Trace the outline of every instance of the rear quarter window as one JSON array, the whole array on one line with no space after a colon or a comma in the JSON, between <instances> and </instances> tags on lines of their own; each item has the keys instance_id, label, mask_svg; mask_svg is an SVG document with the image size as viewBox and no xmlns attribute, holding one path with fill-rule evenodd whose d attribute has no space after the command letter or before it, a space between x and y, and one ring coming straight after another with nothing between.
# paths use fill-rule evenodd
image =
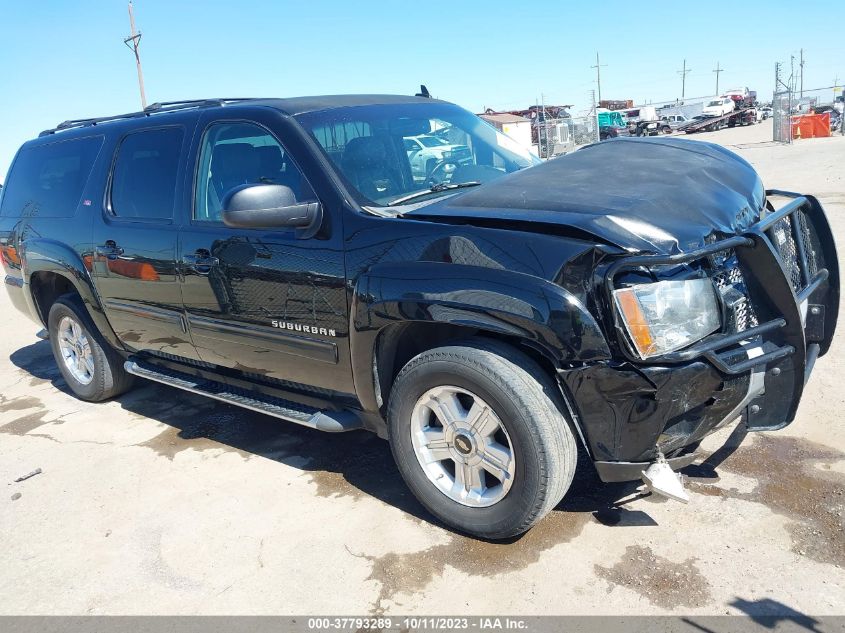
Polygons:
<instances>
[{"instance_id":1,"label":"rear quarter window","mask_svg":"<svg viewBox=\"0 0 845 633\"><path fill-rule=\"evenodd\" d=\"M17 155L4 187L0 217L44 217L57 218L74 216L85 186L88 180L94 163L103 143L103 136L98 136L54 142L46 145L24 146Z\"/></svg>"}]
</instances>

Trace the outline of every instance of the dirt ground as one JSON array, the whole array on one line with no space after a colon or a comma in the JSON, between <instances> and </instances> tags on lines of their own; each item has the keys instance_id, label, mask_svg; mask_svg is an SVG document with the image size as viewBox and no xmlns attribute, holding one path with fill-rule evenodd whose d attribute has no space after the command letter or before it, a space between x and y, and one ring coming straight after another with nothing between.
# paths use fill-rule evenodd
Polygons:
<instances>
[{"instance_id":1,"label":"dirt ground","mask_svg":"<svg viewBox=\"0 0 845 633\"><path fill-rule=\"evenodd\" d=\"M615 508L612 503L634 491L632 484L599 486L586 470L561 505L529 534L511 543L492 544L469 539L437 526L403 486L384 442L368 434L327 435L147 382L114 402L91 405L70 396L55 366L47 343L34 337L38 327L13 311L4 292L0 292L0 313L5 324L0 342L0 479L4 484L0 507L0 613L7 614L628 614L661 613L842 614L845 610L845 422L845 337L841 333L829 355L819 360L795 423L781 432L749 436L722 464L689 468L691 504L641 498ZM754 163L768 186L819 195L841 241L845 244L845 137L803 141L790 146L773 146L769 124L692 137L724 144ZM729 437L730 429L706 442L707 451L716 451ZM12 480L38 468L44 472L18 484Z\"/></svg>"}]
</instances>

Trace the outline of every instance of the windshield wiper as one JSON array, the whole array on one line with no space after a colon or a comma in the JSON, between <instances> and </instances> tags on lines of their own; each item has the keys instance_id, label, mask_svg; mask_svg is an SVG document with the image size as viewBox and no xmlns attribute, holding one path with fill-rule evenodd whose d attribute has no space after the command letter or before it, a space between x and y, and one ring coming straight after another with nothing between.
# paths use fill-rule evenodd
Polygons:
<instances>
[{"instance_id":1,"label":"windshield wiper","mask_svg":"<svg viewBox=\"0 0 845 633\"><path fill-rule=\"evenodd\" d=\"M430 194L455 189L477 186L483 184L477 181L468 181L460 183L442 183L436 184L427 189L419 191L413 193L396 199L387 204L386 206L396 206Z\"/></svg>"}]
</instances>

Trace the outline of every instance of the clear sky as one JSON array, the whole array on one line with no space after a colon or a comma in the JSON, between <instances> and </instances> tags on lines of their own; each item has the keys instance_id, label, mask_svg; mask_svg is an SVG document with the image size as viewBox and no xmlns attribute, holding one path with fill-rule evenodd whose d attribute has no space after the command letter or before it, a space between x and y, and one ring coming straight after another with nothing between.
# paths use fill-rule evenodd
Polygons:
<instances>
[{"instance_id":1,"label":"clear sky","mask_svg":"<svg viewBox=\"0 0 845 633\"><path fill-rule=\"evenodd\" d=\"M805 53L804 87L822 87L845 81L845 4L840 0L728 2L523 2L459 0L374 1L308 0L208 0L201 2L166 0L135 0L148 101L221 96L288 96L358 92L413 93L424 82L434 95L478 112L484 106L499 109L523 108L544 96L546 103L587 105L589 91L595 87L595 53L601 53L603 98L659 102L681 96L680 70L684 57L692 71L687 77L686 96L713 94L717 61L724 68L719 87L748 86L767 99L771 94L776 60L787 63L803 46ZM140 109L134 57L121 41L129 32L126 0L2 0L0 18L0 181L20 143L65 119L112 114Z\"/></svg>"}]
</instances>

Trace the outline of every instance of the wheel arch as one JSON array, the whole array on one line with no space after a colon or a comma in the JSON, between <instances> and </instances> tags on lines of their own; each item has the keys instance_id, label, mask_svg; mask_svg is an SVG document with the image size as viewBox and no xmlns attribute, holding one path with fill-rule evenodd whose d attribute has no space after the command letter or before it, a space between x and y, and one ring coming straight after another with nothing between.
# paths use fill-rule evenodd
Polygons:
<instances>
[{"instance_id":1,"label":"wheel arch","mask_svg":"<svg viewBox=\"0 0 845 633\"><path fill-rule=\"evenodd\" d=\"M553 377L555 369L568 362L610 358L610 352L599 326L582 302L558 285L531 275L455 264L424 262L409 262L374 268L358 280L352 300L350 338L353 375L357 394L364 409L374 413L382 410L395 377L408 360L419 353L455 340L476 337L496 339L523 351Z\"/></svg>"},{"instance_id":2,"label":"wheel arch","mask_svg":"<svg viewBox=\"0 0 845 633\"><path fill-rule=\"evenodd\" d=\"M78 295L95 325L108 342L118 348L122 347L107 320L90 274L91 256L84 257L68 245L53 240L39 239L25 241L23 245L22 269L25 287L28 291L24 293L32 311L46 328L50 308L58 297L72 292Z\"/></svg>"}]
</instances>

